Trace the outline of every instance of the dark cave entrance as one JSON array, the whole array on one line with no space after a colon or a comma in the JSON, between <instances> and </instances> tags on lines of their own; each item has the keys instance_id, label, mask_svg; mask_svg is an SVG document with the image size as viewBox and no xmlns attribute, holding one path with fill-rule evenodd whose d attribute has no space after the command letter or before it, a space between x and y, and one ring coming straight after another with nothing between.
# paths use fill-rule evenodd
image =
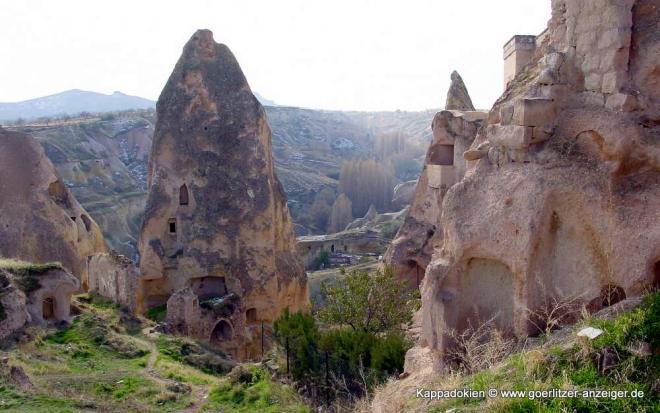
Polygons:
<instances>
[{"instance_id":1,"label":"dark cave entrance","mask_svg":"<svg viewBox=\"0 0 660 413\"><path fill-rule=\"evenodd\" d=\"M180 187L179 194L179 205L180 205L184 206L189 204L189 194L188 189L186 184L184 184Z\"/></svg>"},{"instance_id":2,"label":"dark cave entrance","mask_svg":"<svg viewBox=\"0 0 660 413\"><path fill-rule=\"evenodd\" d=\"M211 343L217 343L231 340L233 335L232 328L228 321L224 320L220 320L216 325L213 330L211 334Z\"/></svg>"}]
</instances>

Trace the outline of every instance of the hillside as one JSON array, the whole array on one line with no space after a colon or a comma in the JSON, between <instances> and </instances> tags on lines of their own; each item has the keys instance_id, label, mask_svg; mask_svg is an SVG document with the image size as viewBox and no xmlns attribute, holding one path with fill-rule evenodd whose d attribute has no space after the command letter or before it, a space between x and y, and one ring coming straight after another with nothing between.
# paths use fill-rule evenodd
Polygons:
<instances>
[{"instance_id":1,"label":"hillside","mask_svg":"<svg viewBox=\"0 0 660 413\"><path fill-rule=\"evenodd\" d=\"M432 374L429 365L419 365L409 376L399 380L393 379L376 391L372 406L365 411L384 413L416 412L547 412L656 412L659 405L658 391L660 384L660 356L657 351L660 316L660 294L656 290L641 298L625 300L592 315L585 312L575 324L515 345L505 337L485 325L459 335L460 350L452 353L459 366L451 369L444 375ZM586 327L601 329L601 334L593 339L577 336ZM454 397L431 391L467 390L474 391L471 395ZM486 336L492 340L484 342Z\"/></svg>"},{"instance_id":2,"label":"hillside","mask_svg":"<svg viewBox=\"0 0 660 413\"><path fill-rule=\"evenodd\" d=\"M240 375L227 374L235 364L218 350L191 340L156 332L152 321L131 315L110 302L95 296L81 295L72 302L79 313L71 324L57 329L28 331L16 346L5 350L0 368L0 410L15 412L138 412L215 412L220 411L309 412L292 387L272 381L264 368L258 364L245 366Z\"/></svg>"},{"instance_id":3,"label":"hillside","mask_svg":"<svg viewBox=\"0 0 660 413\"><path fill-rule=\"evenodd\" d=\"M47 155L76 197L102 228L110 247L133 258L145 202L147 165L155 123L155 114L151 109L98 115L92 115L70 119L52 119L11 127L33 135L44 147ZM408 136L413 145L426 146L430 138L430 122L433 112L352 112L322 111L289 107L267 106L266 110L273 134L273 153L279 178L286 192L294 221L309 210L315 195L324 187L336 188L342 162L348 159L373 156L373 140L378 134L399 131ZM310 230L298 227L304 234Z\"/></svg>"},{"instance_id":4,"label":"hillside","mask_svg":"<svg viewBox=\"0 0 660 413\"><path fill-rule=\"evenodd\" d=\"M25 120L62 115L72 115L84 112L94 113L101 112L120 111L132 109L146 109L155 107L155 102L140 97L128 95L117 91L109 95L95 92L74 89L52 95L19 102L7 103L0 103L0 121L7 121L21 118Z\"/></svg>"}]
</instances>

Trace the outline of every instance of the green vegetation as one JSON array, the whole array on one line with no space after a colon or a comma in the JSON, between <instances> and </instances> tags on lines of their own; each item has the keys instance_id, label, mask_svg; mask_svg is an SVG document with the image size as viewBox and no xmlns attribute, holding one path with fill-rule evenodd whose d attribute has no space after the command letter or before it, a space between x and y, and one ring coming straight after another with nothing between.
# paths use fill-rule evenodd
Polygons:
<instances>
[{"instance_id":1,"label":"green vegetation","mask_svg":"<svg viewBox=\"0 0 660 413\"><path fill-rule=\"evenodd\" d=\"M326 297L326 303L319 313L320 320L330 325L350 326L352 329L376 334L396 330L411 320L413 311L412 293L407 287L405 283L397 279L391 266L383 269L378 269L371 273L366 271L356 270L347 273L342 283L329 286L322 284L321 289Z\"/></svg>"},{"instance_id":2,"label":"green vegetation","mask_svg":"<svg viewBox=\"0 0 660 413\"><path fill-rule=\"evenodd\" d=\"M162 304L151 308L146 312L146 317L151 320L157 322L161 322L165 320L167 310L167 306L166 304Z\"/></svg>"},{"instance_id":3,"label":"green vegetation","mask_svg":"<svg viewBox=\"0 0 660 413\"><path fill-rule=\"evenodd\" d=\"M201 411L206 412L241 412L250 413L254 412L269 413L306 413L312 411L302 403L296 393L291 387L272 382L266 371L257 367L249 367L246 373L228 379L223 383L211 390L207 403Z\"/></svg>"},{"instance_id":4,"label":"green vegetation","mask_svg":"<svg viewBox=\"0 0 660 413\"><path fill-rule=\"evenodd\" d=\"M192 406L203 411L228 411L303 412L307 411L295 392L288 387L269 380L263 375L251 384L242 384L246 397L225 403L223 394L228 385L235 390L240 386L230 382L220 372L226 372L233 364L223 358L224 354L193 340L161 334L147 333L154 326L151 321L133 316L102 297L91 295L83 295L75 297L74 304L81 311L68 328L46 331L30 330L31 339L8 350L9 364L23 370L31 382L28 386L22 386L8 377L8 370L0 369L0 411L34 413L98 411L111 412L177 412ZM258 410L265 405L270 409Z\"/></svg>"},{"instance_id":5,"label":"green vegetation","mask_svg":"<svg viewBox=\"0 0 660 413\"><path fill-rule=\"evenodd\" d=\"M228 372L233 367L232 363L228 362L225 353L218 349L206 344L182 337L176 337L165 335L160 335L156 341L156 344L160 353L171 360L191 366L209 374L222 374Z\"/></svg>"},{"instance_id":6,"label":"green vegetation","mask_svg":"<svg viewBox=\"0 0 660 413\"><path fill-rule=\"evenodd\" d=\"M405 353L412 345L403 337L402 326L411 319L414 303L404 285L395 279L391 268L371 272L355 270L345 275L341 283L335 283L332 287L322 286L326 299L316 318L313 314L298 312L293 314L287 311L274 322L275 338L284 351L283 364L292 378L315 388L328 399L349 398L363 395L390 376L402 372Z\"/></svg>"},{"instance_id":7,"label":"green vegetation","mask_svg":"<svg viewBox=\"0 0 660 413\"><path fill-rule=\"evenodd\" d=\"M40 288L39 279L40 275L48 271L56 269L62 269L62 264L55 262L36 264L17 260L0 258L0 269L8 271L15 275L17 278L17 283L19 288L27 294Z\"/></svg>"},{"instance_id":8,"label":"green vegetation","mask_svg":"<svg viewBox=\"0 0 660 413\"><path fill-rule=\"evenodd\" d=\"M312 266L315 270L318 270L329 267L329 252L325 250L321 250L317 255L314 260Z\"/></svg>"},{"instance_id":9,"label":"green vegetation","mask_svg":"<svg viewBox=\"0 0 660 413\"><path fill-rule=\"evenodd\" d=\"M604 333L593 341L571 335L569 339L550 339L548 344L512 355L496 367L463 377L460 384L453 387L480 390L492 388L515 390L538 391L554 389L628 391L627 397L618 396L598 397L553 397L476 399L449 400L433 407L430 412L443 412L452 407L458 407L467 411L518 412L656 412L660 411L660 399L657 388L660 378L660 355L652 350L660 346L660 292L654 292L645 297L641 306L610 320L590 318L579 324L576 329L588 325L602 329ZM643 391L644 397L630 397L633 391Z\"/></svg>"}]
</instances>

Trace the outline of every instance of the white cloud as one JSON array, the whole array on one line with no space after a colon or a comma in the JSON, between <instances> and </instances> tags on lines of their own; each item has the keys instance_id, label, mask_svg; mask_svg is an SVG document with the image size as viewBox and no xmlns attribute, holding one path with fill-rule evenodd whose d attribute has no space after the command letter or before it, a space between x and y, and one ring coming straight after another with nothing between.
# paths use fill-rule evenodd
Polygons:
<instances>
[{"instance_id":1,"label":"white cloud","mask_svg":"<svg viewBox=\"0 0 660 413\"><path fill-rule=\"evenodd\" d=\"M514 34L538 34L551 16L549 0L463 0L459 1L431 0L384 1L364 0L316 1L312 0L236 1L189 0L185 2L118 0L104 2L28 0L17 2L3 1L0 6L0 49L3 55L0 67L0 101L17 101L76 88L109 93L116 90L153 99L157 98L185 43L197 28L207 28L213 30L216 41L227 44L237 57L253 89L281 104L329 109L383 110L436 108L443 105L451 71L455 69L461 74L476 106L488 109L502 91L502 45Z\"/></svg>"}]
</instances>

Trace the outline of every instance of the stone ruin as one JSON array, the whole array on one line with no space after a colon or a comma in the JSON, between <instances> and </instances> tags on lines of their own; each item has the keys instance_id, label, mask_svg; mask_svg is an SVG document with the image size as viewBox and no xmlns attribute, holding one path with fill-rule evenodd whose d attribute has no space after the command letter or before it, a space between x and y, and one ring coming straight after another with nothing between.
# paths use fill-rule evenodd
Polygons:
<instances>
[{"instance_id":1,"label":"stone ruin","mask_svg":"<svg viewBox=\"0 0 660 413\"><path fill-rule=\"evenodd\" d=\"M136 312L137 300L137 294L139 283L139 270L130 259L111 250L110 253L104 253L98 254L88 257L87 265L88 269L88 291L93 292L110 299L123 307Z\"/></svg>"},{"instance_id":2,"label":"stone ruin","mask_svg":"<svg viewBox=\"0 0 660 413\"><path fill-rule=\"evenodd\" d=\"M195 33L187 44L158 101L157 110L158 117L149 164L149 195L139 243L140 271L136 309L140 313L156 306L167 306L167 320L178 332L213 342L240 360L258 357L261 349L261 323L269 324L286 308L295 311L308 307L307 281L302 262L297 254L293 227L282 188L274 169L271 145L271 133L264 109L252 93L237 61L226 46L215 42L210 31L200 30Z\"/></svg>"},{"instance_id":3,"label":"stone ruin","mask_svg":"<svg viewBox=\"0 0 660 413\"><path fill-rule=\"evenodd\" d=\"M552 0L552 17L540 41L536 38L532 56L509 83L464 154L466 170L444 194L441 205L437 196L429 201L422 196L431 178L422 176L410 214L428 213L424 221L414 218L421 232L433 221L442 234L425 254L431 254L422 285L422 339L407 355L407 370L426 363L442 370L444 349L453 344L448 333L491 320L504 332L521 338L539 331L530 318L530 311L545 307L553 300L577 300L592 311L660 284L660 223L657 206L660 202L660 38L660 10L652 0L606 1Z\"/></svg>"}]
</instances>

